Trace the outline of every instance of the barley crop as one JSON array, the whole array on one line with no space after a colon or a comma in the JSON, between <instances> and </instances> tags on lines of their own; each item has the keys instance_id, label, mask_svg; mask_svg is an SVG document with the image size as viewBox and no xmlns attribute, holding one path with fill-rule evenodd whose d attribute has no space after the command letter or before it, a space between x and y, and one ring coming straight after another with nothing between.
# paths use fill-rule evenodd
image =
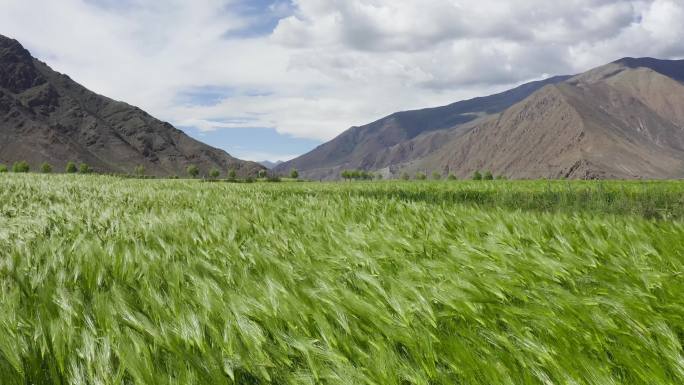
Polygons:
<instances>
[{"instance_id":1,"label":"barley crop","mask_svg":"<svg viewBox=\"0 0 684 385\"><path fill-rule=\"evenodd\" d=\"M51 384L131 385L136 384L375 384L379 385L496 384L684 384L684 186L677 182L424 182L232 184L184 180L139 180L89 175L0 175L0 385Z\"/></svg>"}]
</instances>

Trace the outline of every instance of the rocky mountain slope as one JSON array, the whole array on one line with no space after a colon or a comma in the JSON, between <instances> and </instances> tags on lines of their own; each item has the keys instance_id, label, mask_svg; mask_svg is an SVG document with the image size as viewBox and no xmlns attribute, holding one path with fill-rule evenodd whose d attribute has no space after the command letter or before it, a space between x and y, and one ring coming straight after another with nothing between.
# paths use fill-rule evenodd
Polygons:
<instances>
[{"instance_id":1,"label":"rocky mountain slope","mask_svg":"<svg viewBox=\"0 0 684 385\"><path fill-rule=\"evenodd\" d=\"M63 170L68 161L85 162L98 172L131 173L137 165L143 165L147 174L160 176L184 175L188 165L197 165L203 174L215 167L221 170L234 169L241 175L255 174L264 167L256 163L241 161L218 149L209 146L193 139L171 125L156 119L138 108L91 92L65 75L60 74L36 59L16 41L0 35L0 163L8 164L22 160L28 161L35 170L41 162L50 162L56 170Z\"/></svg>"},{"instance_id":2,"label":"rocky mountain slope","mask_svg":"<svg viewBox=\"0 0 684 385\"><path fill-rule=\"evenodd\" d=\"M548 84L552 84L567 80L569 76L559 76L542 81L529 83L503 93L459 102L447 106L411 111L399 112L364 126L351 128L329 142L300 157L276 166L275 171L288 172L292 167L302 171L306 177L317 179L337 178L342 169L355 169L376 170L416 159L432 152L442 139L443 130L467 128L469 123L476 122L487 116L498 113L527 97L534 92ZM421 136L427 133L438 133L429 140L420 140Z\"/></svg>"},{"instance_id":3,"label":"rocky mountain slope","mask_svg":"<svg viewBox=\"0 0 684 385\"><path fill-rule=\"evenodd\" d=\"M424 131L420 125L412 124L402 130L416 132L414 137L385 142L385 146L374 146L373 152L363 152L368 143L364 140L351 145L340 140L352 136L360 128L353 128L332 141L282 167L298 167L305 176L315 178L334 178L343 168L360 168L382 172L387 176L395 176L402 172L428 172L453 173L460 177L467 177L477 170L487 170L512 178L570 178L583 179L606 178L634 179L641 178L684 178L684 61L626 58L573 77L554 78L546 82L522 86L531 92L497 109L471 108L471 120L466 122L450 121L443 127ZM376 137L373 143L382 143L384 125L364 126L365 137ZM310 160L324 158L323 154L344 152L355 156L341 157L334 161L321 163ZM418 112L407 112L411 116L418 118Z\"/></svg>"}]
</instances>

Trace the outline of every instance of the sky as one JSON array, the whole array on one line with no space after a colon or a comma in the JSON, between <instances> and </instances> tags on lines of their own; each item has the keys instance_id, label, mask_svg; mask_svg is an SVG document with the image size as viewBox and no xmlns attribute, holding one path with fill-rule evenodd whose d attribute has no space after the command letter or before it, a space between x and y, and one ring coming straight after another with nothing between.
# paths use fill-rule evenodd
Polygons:
<instances>
[{"instance_id":1,"label":"sky","mask_svg":"<svg viewBox=\"0 0 684 385\"><path fill-rule=\"evenodd\" d=\"M684 58L684 0L191 0L0 0L0 33L19 40L32 54L95 92L136 105L160 119L168 121L194 137L238 157L251 160L286 160L308 151L353 126L366 124L396 111L443 105L472 97L483 96L554 75L578 73L623 57Z\"/></svg>"}]
</instances>

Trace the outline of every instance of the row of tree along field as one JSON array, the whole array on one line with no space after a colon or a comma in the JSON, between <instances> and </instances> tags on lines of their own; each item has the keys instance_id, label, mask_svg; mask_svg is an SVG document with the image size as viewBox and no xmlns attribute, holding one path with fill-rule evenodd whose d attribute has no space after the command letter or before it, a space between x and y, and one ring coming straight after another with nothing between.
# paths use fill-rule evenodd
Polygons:
<instances>
[{"instance_id":1,"label":"row of tree along field","mask_svg":"<svg viewBox=\"0 0 684 385\"><path fill-rule=\"evenodd\" d=\"M92 173L92 169L87 163L82 163L78 166L73 162L68 162L65 168L65 173L73 174L74 173L79 173L83 174ZM15 162L12 166L11 171L15 173L27 173L31 171L30 165L25 161ZM46 162L45 162L40 165L39 172L48 174L53 172L53 166ZM6 165L0 164L0 173L5 173L9 171L9 169Z\"/></svg>"},{"instance_id":2,"label":"row of tree along field","mask_svg":"<svg viewBox=\"0 0 684 385\"><path fill-rule=\"evenodd\" d=\"M380 173L375 173L362 170L343 170L340 175L342 179L350 181L353 180L382 180L384 176ZM87 174L93 172L92 168L86 163L82 163L78 166L73 162L69 162L65 169L65 173L76 173ZM473 180L502 180L507 178L504 175L495 177L489 170L482 173L479 170L474 172L471 178ZM16 173L26 173L30 172L30 165L25 161L20 161L13 164L11 170ZM405 172L400 175L400 179L405 180L428 180L427 173L419 172L412 176L409 173ZM187 176L194 178L200 177L201 170L195 165L189 165L186 170ZM217 180L222 176L222 172L217 168L212 168L207 175L210 180ZM258 173L258 179L275 179L280 177L268 173L267 170L260 170ZM146 177L146 171L144 166L140 165L133 170L133 175L139 177ZM229 169L225 174L227 180L232 181L238 180L236 169ZM48 163L41 163L39 171L46 174L53 172L53 167ZM289 174L290 178L295 180L299 179L299 173L297 169L292 169ZM436 180L440 180L444 178L443 174L436 171L431 174L431 179ZM9 168L5 165L0 164L0 173L8 172ZM459 179L453 174L449 174L445 179L452 180Z\"/></svg>"},{"instance_id":3,"label":"row of tree along field","mask_svg":"<svg viewBox=\"0 0 684 385\"><path fill-rule=\"evenodd\" d=\"M26 161L20 161L14 163L11 168L3 164L0 164L0 173L6 173L10 171L17 173L28 173L32 170L30 164ZM93 173L93 169L86 163L81 163L77 166L75 162L69 162L66 166L64 172L68 174L73 174L77 173L86 174ZM186 168L187 177L195 178L199 177L201 172L198 166L191 165ZM129 176L146 177L146 171L143 165L139 165L134 168L133 173ZM267 179L271 180L280 179L275 175L269 174L266 170L260 170L258 174L258 179ZM218 179L222 176L222 172L217 168L212 168L206 176L210 179ZM53 165L45 162L40 165L39 170L41 173L48 174L53 172ZM225 174L227 180L238 180L236 169L229 169ZM299 179L299 173L296 169L292 169L289 175L291 179ZM178 178L177 175L172 178Z\"/></svg>"},{"instance_id":4,"label":"row of tree along field","mask_svg":"<svg viewBox=\"0 0 684 385\"><path fill-rule=\"evenodd\" d=\"M341 172L340 177L345 180L382 180L384 176L380 173L374 173L363 170L345 170ZM486 171L483 173L478 170L474 172L471 178L473 180L503 180L508 179L504 176L494 176L491 171ZM400 179L405 180L427 180L428 178L427 174L422 172L418 172L412 177L408 172L404 172L400 175ZM431 174L431 179L436 180L441 180L445 178L443 174L436 171ZM452 180L459 180L454 174L449 174L445 179Z\"/></svg>"}]
</instances>

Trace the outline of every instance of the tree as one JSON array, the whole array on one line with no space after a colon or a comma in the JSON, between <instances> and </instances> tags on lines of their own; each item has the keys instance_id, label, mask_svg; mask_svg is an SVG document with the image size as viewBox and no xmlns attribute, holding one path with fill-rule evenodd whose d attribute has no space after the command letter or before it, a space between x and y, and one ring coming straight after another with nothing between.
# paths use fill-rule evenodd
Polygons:
<instances>
[{"instance_id":1,"label":"tree","mask_svg":"<svg viewBox=\"0 0 684 385\"><path fill-rule=\"evenodd\" d=\"M409 180L410 178L409 174L406 172L402 172L401 177L402 180Z\"/></svg>"},{"instance_id":2,"label":"tree","mask_svg":"<svg viewBox=\"0 0 684 385\"><path fill-rule=\"evenodd\" d=\"M0 173L7 173L8 171L8 167L6 165L2 164L0 164Z\"/></svg>"},{"instance_id":3,"label":"tree","mask_svg":"<svg viewBox=\"0 0 684 385\"><path fill-rule=\"evenodd\" d=\"M267 177L267 171L262 169L263 170L259 170L258 174L258 178L262 179Z\"/></svg>"},{"instance_id":4,"label":"tree","mask_svg":"<svg viewBox=\"0 0 684 385\"><path fill-rule=\"evenodd\" d=\"M427 178L426 174L425 174L421 172L417 172L415 178L417 180L426 180Z\"/></svg>"},{"instance_id":5,"label":"tree","mask_svg":"<svg viewBox=\"0 0 684 385\"><path fill-rule=\"evenodd\" d=\"M493 175L491 171L486 171L483 177L483 180L494 180L494 179Z\"/></svg>"},{"instance_id":6,"label":"tree","mask_svg":"<svg viewBox=\"0 0 684 385\"><path fill-rule=\"evenodd\" d=\"M357 180L360 178L360 174L359 170L352 170L350 175L352 179Z\"/></svg>"},{"instance_id":7,"label":"tree","mask_svg":"<svg viewBox=\"0 0 684 385\"><path fill-rule=\"evenodd\" d=\"M298 179L299 178L299 174L297 169L293 168L290 173L290 178L294 179Z\"/></svg>"},{"instance_id":8,"label":"tree","mask_svg":"<svg viewBox=\"0 0 684 385\"><path fill-rule=\"evenodd\" d=\"M472 179L478 181L482 180L482 174L477 170L473 173Z\"/></svg>"},{"instance_id":9,"label":"tree","mask_svg":"<svg viewBox=\"0 0 684 385\"><path fill-rule=\"evenodd\" d=\"M52 171L52 167L49 163L45 162L41 164L41 172L44 173L51 173Z\"/></svg>"},{"instance_id":10,"label":"tree","mask_svg":"<svg viewBox=\"0 0 684 385\"><path fill-rule=\"evenodd\" d=\"M340 175L341 175L342 178L346 180L351 180L351 172L348 170L343 170Z\"/></svg>"},{"instance_id":11,"label":"tree","mask_svg":"<svg viewBox=\"0 0 684 385\"><path fill-rule=\"evenodd\" d=\"M70 162L67 163L65 171L67 172L65 173L70 173L72 174L77 172L77 168L75 164L75 163L70 161Z\"/></svg>"},{"instance_id":12,"label":"tree","mask_svg":"<svg viewBox=\"0 0 684 385\"><path fill-rule=\"evenodd\" d=\"M195 165L191 165L187 167L186 171L190 177L195 178L199 175L199 168Z\"/></svg>"},{"instance_id":13,"label":"tree","mask_svg":"<svg viewBox=\"0 0 684 385\"><path fill-rule=\"evenodd\" d=\"M435 170L432 174L432 179L435 180L441 180L442 176L441 173L440 173L436 171Z\"/></svg>"},{"instance_id":14,"label":"tree","mask_svg":"<svg viewBox=\"0 0 684 385\"><path fill-rule=\"evenodd\" d=\"M81 163L79 166L79 173L83 174L87 174L91 172L92 171L90 167L85 163Z\"/></svg>"},{"instance_id":15,"label":"tree","mask_svg":"<svg viewBox=\"0 0 684 385\"><path fill-rule=\"evenodd\" d=\"M458 178L453 174L449 174L448 179L448 180L453 181L457 180Z\"/></svg>"},{"instance_id":16,"label":"tree","mask_svg":"<svg viewBox=\"0 0 684 385\"><path fill-rule=\"evenodd\" d=\"M21 162L16 162L13 164L12 171L15 173L27 173L30 171L30 167L28 163L25 161L19 161Z\"/></svg>"},{"instance_id":17,"label":"tree","mask_svg":"<svg viewBox=\"0 0 684 385\"><path fill-rule=\"evenodd\" d=\"M281 182L281 177L274 173L272 173L267 176L267 181L270 182Z\"/></svg>"},{"instance_id":18,"label":"tree","mask_svg":"<svg viewBox=\"0 0 684 385\"><path fill-rule=\"evenodd\" d=\"M139 165L135 167L134 171L135 175L140 176L144 176L145 172L145 169L143 165Z\"/></svg>"},{"instance_id":19,"label":"tree","mask_svg":"<svg viewBox=\"0 0 684 385\"><path fill-rule=\"evenodd\" d=\"M231 168L228 172L228 179L232 181L234 181L237 177L237 175L236 170L232 169Z\"/></svg>"},{"instance_id":20,"label":"tree","mask_svg":"<svg viewBox=\"0 0 684 385\"><path fill-rule=\"evenodd\" d=\"M213 179L217 179L220 175L220 171L216 168L212 168L210 171L209 176Z\"/></svg>"}]
</instances>

